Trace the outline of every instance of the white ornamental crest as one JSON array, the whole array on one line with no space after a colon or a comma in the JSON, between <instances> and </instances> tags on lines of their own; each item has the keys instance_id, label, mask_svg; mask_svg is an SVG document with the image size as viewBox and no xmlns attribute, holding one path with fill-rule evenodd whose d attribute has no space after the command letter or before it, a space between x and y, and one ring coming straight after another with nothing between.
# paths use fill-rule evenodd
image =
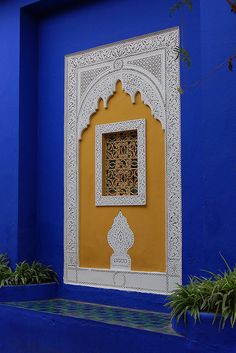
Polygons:
<instances>
[{"instance_id":1,"label":"white ornamental crest","mask_svg":"<svg viewBox=\"0 0 236 353\"><path fill-rule=\"evenodd\" d=\"M108 242L110 246L114 252L111 258L111 263L110 265L111 269L124 270L131 270L131 259L127 252L134 244L134 235L128 224L126 217L124 217L121 210L114 219L112 227L109 231L107 236Z\"/></svg>"}]
</instances>

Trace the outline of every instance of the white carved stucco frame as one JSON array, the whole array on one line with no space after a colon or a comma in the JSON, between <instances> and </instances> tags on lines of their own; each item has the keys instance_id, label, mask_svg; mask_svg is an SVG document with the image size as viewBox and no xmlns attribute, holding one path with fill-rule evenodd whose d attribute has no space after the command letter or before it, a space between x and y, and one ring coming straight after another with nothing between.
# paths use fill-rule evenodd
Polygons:
<instances>
[{"instance_id":1,"label":"white carved stucco frame","mask_svg":"<svg viewBox=\"0 0 236 353\"><path fill-rule=\"evenodd\" d=\"M176 283L182 283L182 226L181 191L180 96L178 92L180 69L174 48L179 45L179 28L172 28L167 30L66 56L65 61L65 166L64 223L64 282L70 284L146 292L167 294L176 288ZM136 93L140 91L142 99L151 109L153 116L160 121L165 132L166 140L166 272L115 271L100 269L89 269L79 267L79 142L83 131L89 124L91 115L98 109L98 102L101 97L106 107L109 98L115 93L117 80L121 80L124 91L129 94L134 103Z\"/></svg>"},{"instance_id":2,"label":"white carved stucco frame","mask_svg":"<svg viewBox=\"0 0 236 353\"><path fill-rule=\"evenodd\" d=\"M145 123L145 119L139 119L135 120L121 121L116 123L102 124L96 125L96 141L95 145L96 163L95 198L96 202L96 206L125 206L146 205L146 154ZM123 131L127 131L129 130L137 130L137 145L138 167L138 195L130 196L132 195L127 195L122 196L120 195L110 196L103 195L102 191L103 187L103 170L102 135L108 133L118 132Z\"/></svg>"}]
</instances>

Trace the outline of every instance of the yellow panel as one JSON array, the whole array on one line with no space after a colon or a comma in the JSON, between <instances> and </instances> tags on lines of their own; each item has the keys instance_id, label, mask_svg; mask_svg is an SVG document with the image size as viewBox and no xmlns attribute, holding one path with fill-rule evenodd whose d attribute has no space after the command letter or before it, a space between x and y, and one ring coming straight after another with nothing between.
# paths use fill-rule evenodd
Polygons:
<instances>
[{"instance_id":1,"label":"yellow panel","mask_svg":"<svg viewBox=\"0 0 236 353\"><path fill-rule=\"evenodd\" d=\"M160 122L153 118L149 107L142 102L140 94L137 94L135 104L132 104L130 96L123 91L120 81L118 82L115 94L110 98L107 110L100 99L98 111L92 116L90 126L84 131L80 145L80 243L80 266L88 268L110 268L110 258L112 251L107 242L107 234L112 225L114 218L120 210L127 219L131 229L134 232L135 240L133 247L128 252L131 257L132 265L132 270L162 272L166 271L165 238L165 135ZM146 149L147 157L147 202L146 206L106 206L95 207L95 125L142 118L146 118L146 133L147 145Z\"/></svg>"}]
</instances>

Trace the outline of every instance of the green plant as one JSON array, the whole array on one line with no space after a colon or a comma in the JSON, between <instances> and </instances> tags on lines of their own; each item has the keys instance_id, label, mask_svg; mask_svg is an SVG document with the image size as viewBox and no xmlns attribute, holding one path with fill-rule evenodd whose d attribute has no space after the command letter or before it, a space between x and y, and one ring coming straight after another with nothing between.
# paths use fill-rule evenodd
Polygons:
<instances>
[{"instance_id":1,"label":"green plant","mask_svg":"<svg viewBox=\"0 0 236 353\"><path fill-rule=\"evenodd\" d=\"M236 13L236 1L234 0L234 2L230 0L226 0L229 5L231 9L231 12Z\"/></svg>"},{"instance_id":2,"label":"green plant","mask_svg":"<svg viewBox=\"0 0 236 353\"><path fill-rule=\"evenodd\" d=\"M189 69L191 65L191 58L187 50L184 49L178 46L173 49L176 53L177 55L176 60L180 57L182 62L186 64L188 68Z\"/></svg>"},{"instance_id":3,"label":"green plant","mask_svg":"<svg viewBox=\"0 0 236 353\"><path fill-rule=\"evenodd\" d=\"M33 261L31 265L25 261L21 262L16 265L15 270L11 270L10 261L8 256L4 254L0 254L0 287L7 285L18 285L35 284L55 282L58 280L57 275L49 266L44 265L39 262Z\"/></svg>"},{"instance_id":4,"label":"green plant","mask_svg":"<svg viewBox=\"0 0 236 353\"><path fill-rule=\"evenodd\" d=\"M180 10L182 14L181 25L181 46L179 47L174 48L174 51L177 52L177 60L179 57L182 63L187 65L189 69L191 65L191 57L187 49L185 48L184 43L184 28L185 8L188 8L191 12L193 8L193 1L191 0L180 0L176 2L175 2L170 9L170 15L172 15L176 12ZM223 65L219 64L214 67L213 71L216 71L223 67L226 62L228 67L229 71L233 72L233 65L235 60L236 62L236 55L234 51L233 55L232 55L222 62ZM226 1L229 5L232 13L236 14L236 0L226 0ZM184 93L184 89L182 87L178 87L177 89L181 94ZM198 81L199 82L207 78L205 77ZM211 71L207 76L211 76Z\"/></svg>"},{"instance_id":5,"label":"green plant","mask_svg":"<svg viewBox=\"0 0 236 353\"><path fill-rule=\"evenodd\" d=\"M48 266L46 266L40 263L35 261L31 264L30 264L25 261L23 261L16 265L15 271L12 274L12 280L15 285L36 284L43 283L56 282L57 280L57 276L55 272Z\"/></svg>"},{"instance_id":6,"label":"green plant","mask_svg":"<svg viewBox=\"0 0 236 353\"><path fill-rule=\"evenodd\" d=\"M193 5L191 0L180 0L182 1L178 1L171 7L170 12L171 15L177 11L178 10L182 8L182 9L187 6L188 7L190 11L192 11L192 7Z\"/></svg>"},{"instance_id":7,"label":"green plant","mask_svg":"<svg viewBox=\"0 0 236 353\"><path fill-rule=\"evenodd\" d=\"M6 285L11 285L12 279L12 270L10 266L10 261L8 255L4 254L0 254L0 287Z\"/></svg>"},{"instance_id":8,"label":"green plant","mask_svg":"<svg viewBox=\"0 0 236 353\"><path fill-rule=\"evenodd\" d=\"M232 328L234 327L236 320L236 268L231 269L223 257L226 264L227 268L224 272L218 274L210 273L210 278L200 277L195 276L190 278L190 283L186 285L179 285L177 290L176 290L169 296L167 305L172 311L172 317L177 317L178 322L182 316L186 323L186 315L188 311L195 321L200 320L200 313L203 312L213 313L214 315L213 324L219 314L220 317L219 327L223 329L227 320L229 320Z\"/></svg>"}]
</instances>

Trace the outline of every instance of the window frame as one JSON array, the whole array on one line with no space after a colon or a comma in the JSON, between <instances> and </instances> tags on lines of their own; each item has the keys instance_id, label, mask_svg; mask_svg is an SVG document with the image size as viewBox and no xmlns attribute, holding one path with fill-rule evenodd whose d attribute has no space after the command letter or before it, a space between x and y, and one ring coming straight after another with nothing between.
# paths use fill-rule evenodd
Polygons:
<instances>
[{"instance_id":1,"label":"window frame","mask_svg":"<svg viewBox=\"0 0 236 353\"><path fill-rule=\"evenodd\" d=\"M129 206L146 205L146 119L137 119L135 120L122 121L113 123L103 124L96 125L95 130L95 137L96 141L95 146L95 167L96 171L95 176L95 200L96 206ZM137 148L138 170L138 195L103 195L103 181L104 183L103 167L104 163L103 158L103 134L127 131L131 131L133 130L137 130Z\"/></svg>"}]
</instances>

